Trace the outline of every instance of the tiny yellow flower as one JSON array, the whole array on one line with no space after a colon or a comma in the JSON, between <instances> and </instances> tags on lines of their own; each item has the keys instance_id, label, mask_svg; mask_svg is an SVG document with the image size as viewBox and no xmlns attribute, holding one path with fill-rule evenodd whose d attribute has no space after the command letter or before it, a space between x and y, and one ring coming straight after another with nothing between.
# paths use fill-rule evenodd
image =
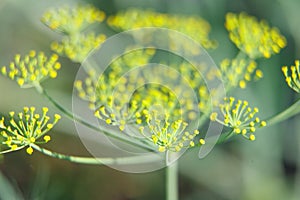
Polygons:
<instances>
[{"instance_id":1,"label":"tiny yellow flower","mask_svg":"<svg viewBox=\"0 0 300 200\"><path fill-rule=\"evenodd\" d=\"M205 144L205 140L204 139L200 139L199 142L202 146L203 145Z\"/></svg>"},{"instance_id":2,"label":"tiny yellow flower","mask_svg":"<svg viewBox=\"0 0 300 200\"><path fill-rule=\"evenodd\" d=\"M166 150L167 149L163 146L159 146L158 151L161 152L165 152Z\"/></svg>"},{"instance_id":3,"label":"tiny yellow flower","mask_svg":"<svg viewBox=\"0 0 300 200\"><path fill-rule=\"evenodd\" d=\"M250 134L249 136L249 140L254 141L256 139L254 134Z\"/></svg>"},{"instance_id":4,"label":"tiny yellow flower","mask_svg":"<svg viewBox=\"0 0 300 200\"><path fill-rule=\"evenodd\" d=\"M26 150L26 152L30 155L32 155L33 151L33 149L30 145Z\"/></svg>"},{"instance_id":5,"label":"tiny yellow flower","mask_svg":"<svg viewBox=\"0 0 300 200\"><path fill-rule=\"evenodd\" d=\"M210 120L212 121L216 121L218 114L215 112L213 112L210 116Z\"/></svg>"},{"instance_id":6,"label":"tiny yellow flower","mask_svg":"<svg viewBox=\"0 0 300 200\"><path fill-rule=\"evenodd\" d=\"M44 138L43 138L46 143L50 141L51 139L52 138L48 135L45 135Z\"/></svg>"},{"instance_id":7,"label":"tiny yellow flower","mask_svg":"<svg viewBox=\"0 0 300 200\"><path fill-rule=\"evenodd\" d=\"M264 127L268 124L264 121L262 121L260 125L262 127Z\"/></svg>"},{"instance_id":8,"label":"tiny yellow flower","mask_svg":"<svg viewBox=\"0 0 300 200\"><path fill-rule=\"evenodd\" d=\"M107 120L106 118L106 123L109 124L113 123L112 122L112 120L108 118Z\"/></svg>"}]
</instances>

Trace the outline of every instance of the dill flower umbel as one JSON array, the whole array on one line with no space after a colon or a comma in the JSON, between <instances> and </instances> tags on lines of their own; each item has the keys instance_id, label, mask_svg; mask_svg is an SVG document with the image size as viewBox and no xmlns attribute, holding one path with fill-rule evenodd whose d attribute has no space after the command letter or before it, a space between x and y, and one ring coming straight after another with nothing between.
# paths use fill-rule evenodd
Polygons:
<instances>
[{"instance_id":1,"label":"dill flower umbel","mask_svg":"<svg viewBox=\"0 0 300 200\"><path fill-rule=\"evenodd\" d=\"M57 114L54 115L54 120L50 123L50 118L47 114L48 110L46 107L42 108L42 115L35 112L35 107L24 107L22 112L15 114L15 112L9 112L9 118L8 123L5 122L5 118L3 116L0 120L0 137L3 145L9 148L1 151L0 154L18 150L27 147L26 152L31 155L33 152L32 144L41 144L49 142L51 139L51 137L45 133L47 133L53 128L56 123L60 120L61 116ZM18 119L13 119L16 117Z\"/></svg>"},{"instance_id":2,"label":"dill flower umbel","mask_svg":"<svg viewBox=\"0 0 300 200\"><path fill-rule=\"evenodd\" d=\"M145 116L146 126L140 126L139 129L142 135L154 144L156 145L159 152L164 152L168 150L171 151L178 152L184 149L195 146L194 138L199 134L198 130L192 131L194 132L189 132L185 130L188 124L180 119L174 121L170 121L170 114L166 113L162 114L154 110L151 111L144 114ZM200 138L199 143L201 145L205 144L205 140L201 139ZM161 119L159 115L164 115Z\"/></svg>"},{"instance_id":3,"label":"dill flower umbel","mask_svg":"<svg viewBox=\"0 0 300 200\"><path fill-rule=\"evenodd\" d=\"M155 64L147 65L155 53L155 49L141 49L130 51L114 60L106 70L98 78L95 70L88 71L86 79L76 81L74 87L76 88L78 96L82 99L89 102L89 107L94 113L95 117L107 124L118 128L123 134L132 135L133 130L139 130L143 137L141 140L147 141L157 150L161 152L168 151L180 151L187 148L204 144L203 138L197 145L194 139L199 133L196 131L186 130L189 122L198 119L197 106L197 96L194 92L201 83L202 85L201 77L194 68L185 64L178 66L172 64L166 68L164 65ZM174 69L179 69L180 73ZM190 90L186 89L189 85Z\"/></svg>"},{"instance_id":4,"label":"dill flower umbel","mask_svg":"<svg viewBox=\"0 0 300 200\"><path fill-rule=\"evenodd\" d=\"M97 35L93 32L84 33L84 30L90 25L97 22L101 22L105 19L105 15L103 11L98 10L90 5L84 6L79 5L75 7L64 7L57 9L52 9L45 12L42 18L42 22L46 25L53 30L57 30L67 35L59 42L54 41L51 45L51 49L60 55L68 57L71 60L75 62L83 62L83 61L93 49L97 48L106 40L106 36L102 34Z\"/></svg>"},{"instance_id":5,"label":"dill flower umbel","mask_svg":"<svg viewBox=\"0 0 300 200\"><path fill-rule=\"evenodd\" d=\"M232 13L228 13L226 16L225 26L229 33L229 36L232 42L242 51L248 55L252 59L263 57L270 58L272 54L278 54L282 48L286 47L286 41L285 37L281 35L280 31L277 28L269 26L266 21L258 21L256 18L245 13L236 14Z\"/></svg>"},{"instance_id":6,"label":"dill flower umbel","mask_svg":"<svg viewBox=\"0 0 300 200\"><path fill-rule=\"evenodd\" d=\"M237 101L232 97L229 98L224 98L224 103L219 105L222 115L223 113L222 119L220 119L217 113L213 112L210 117L211 120L219 123L225 126L233 129L233 133L240 134L244 137L250 140L255 140L255 138L254 131L255 133L257 127L262 127L266 126L266 122L261 120L257 117L254 116L260 111L255 107L253 110L252 108L248 106L248 102L246 101L237 100Z\"/></svg>"},{"instance_id":7,"label":"dill flower umbel","mask_svg":"<svg viewBox=\"0 0 300 200\"><path fill-rule=\"evenodd\" d=\"M128 30L136 28L151 27L166 28L175 30L183 33L189 36L198 42L206 48L213 48L216 46L215 42L209 39L210 25L207 21L197 16L189 16L177 15L158 13L153 11L147 10L133 9L129 9L129 10L121 12L114 16L109 17L107 23L112 27L122 30Z\"/></svg>"},{"instance_id":8,"label":"dill flower umbel","mask_svg":"<svg viewBox=\"0 0 300 200\"><path fill-rule=\"evenodd\" d=\"M231 60L227 59L225 59L221 62L220 67L221 75L226 85L227 89L231 87L236 87L238 86L243 89L246 87L247 82L251 81L252 79L257 80L263 77L263 72L259 69L257 69L257 65L255 61L248 61L245 59L235 59Z\"/></svg>"},{"instance_id":9,"label":"dill flower umbel","mask_svg":"<svg viewBox=\"0 0 300 200\"><path fill-rule=\"evenodd\" d=\"M148 63L153 56L156 50L150 49L140 50L132 51L118 58L109 66L109 70L106 70L99 78L94 69L90 69L87 73L87 77L83 80L77 80L74 85L74 86L77 91L78 96L82 99L89 102L89 107L92 109L98 108L102 105L112 105L112 94L119 92L124 92L126 85L131 85L126 88L135 88L137 84L141 84L144 80L140 77L133 76L137 74L128 74L131 76L123 76L128 70L132 69L137 66L142 66ZM119 100L126 99L124 96ZM117 95L113 95L116 97Z\"/></svg>"},{"instance_id":10,"label":"dill flower umbel","mask_svg":"<svg viewBox=\"0 0 300 200\"><path fill-rule=\"evenodd\" d=\"M20 87L24 88L35 87L46 78L51 78L53 79L57 77L57 71L61 68L61 64L57 61L58 59L58 55L54 54L49 58L42 52L37 53L34 51L30 51L28 54L22 57L20 54L15 55L14 61L12 61L8 67L4 66L1 69L1 73L5 76L9 77L12 80L16 81Z\"/></svg>"},{"instance_id":11,"label":"dill flower umbel","mask_svg":"<svg viewBox=\"0 0 300 200\"><path fill-rule=\"evenodd\" d=\"M287 66L283 66L282 69L282 71L286 79L285 79L288 86L298 93L300 92L300 73L299 64L299 60L296 60L295 63L295 65L292 65L290 68L290 73Z\"/></svg>"},{"instance_id":12,"label":"dill flower umbel","mask_svg":"<svg viewBox=\"0 0 300 200\"><path fill-rule=\"evenodd\" d=\"M75 35L70 35L69 37L65 37L61 42L56 42L56 41L51 44L51 49L59 55L68 57L71 60L75 62L82 62L88 55L93 49L97 48L105 41L106 37L104 34L96 35L93 33L82 34L84 33L81 34Z\"/></svg>"},{"instance_id":13,"label":"dill flower umbel","mask_svg":"<svg viewBox=\"0 0 300 200\"><path fill-rule=\"evenodd\" d=\"M53 30L56 30L63 33L70 35L77 33L83 30L88 26L91 24L96 23L102 22L105 18L105 13L90 5L82 6L84 5L79 5L74 7L70 7L66 6L55 9L50 9L44 13L44 14L41 20L43 23Z\"/></svg>"}]
</instances>

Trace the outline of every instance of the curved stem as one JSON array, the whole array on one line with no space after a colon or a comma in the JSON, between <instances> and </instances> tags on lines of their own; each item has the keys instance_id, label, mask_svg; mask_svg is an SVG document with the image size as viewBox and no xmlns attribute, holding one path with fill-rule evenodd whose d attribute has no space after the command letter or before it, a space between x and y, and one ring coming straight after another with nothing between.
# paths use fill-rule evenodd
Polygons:
<instances>
[{"instance_id":1,"label":"curved stem","mask_svg":"<svg viewBox=\"0 0 300 200\"><path fill-rule=\"evenodd\" d=\"M86 157L72 156L58 153L42 148L39 146L35 144L31 144L30 146L34 149L46 155L51 157L69 161L71 162L83 164L93 164L113 165L111 164L120 165L138 164L145 163L149 163L160 160L160 157L156 155L149 155L135 156L129 157L109 158L104 158Z\"/></svg>"},{"instance_id":2,"label":"curved stem","mask_svg":"<svg viewBox=\"0 0 300 200\"><path fill-rule=\"evenodd\" d=\"M39 93L46 97L56 108L62 112L69 118L78 122L87 127L96 131L100 131L101 132L107 136L132 145L136 147L138 147L145 150L153 152L154 150L148 146L141 143L134 142L133 140L126 139L123 137L121 137L106 131L98 127L91 124L84 120L80 117L75 115L70 111L65 108L57 102L50 96L48 94L45 90L46 89L42 89L40 85L39 91L41 91Z\"/></svg>"},{"instance_id":3,"label":"curved stem","mask_svg":"<svg viewBox=\"0 0 300 200\"><path fill-rule=\"evenodd\" d=\"M300 99L297 101L289 107L283 111L270 118L264 121L268 122L267 123L267 125L273 125L279 123L283 121L300 113Z\"/></svg>"},{"instance_id":4,"label":"curved stem","mask_svg":"<svg viewBox=\"0 0 300 200\"><path fill-rule=\"evenodd\" d=\"M166 167L166 188L167 192L166 196L166 200L178 200L178 161L173 162L175 163L170 164L172 165Z\"/></svg>"}]
</instances>

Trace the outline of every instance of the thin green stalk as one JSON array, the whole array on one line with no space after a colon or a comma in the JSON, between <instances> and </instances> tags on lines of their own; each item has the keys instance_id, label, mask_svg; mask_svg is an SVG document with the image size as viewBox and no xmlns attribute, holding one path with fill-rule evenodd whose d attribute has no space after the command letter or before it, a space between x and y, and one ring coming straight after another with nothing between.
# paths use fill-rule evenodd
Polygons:
<instances>
[{"instance_id":1,"label":"thin green stalk","mask_svg":"<svg viewBox=\"0 0 300 200\"><path fill-rule=\"evenodd\" d=\"M239 51L235 58L236 59L245 59L249 57L243 52L243 51Z\"/></svg>"},{"instance_id":2,"label":"thin green stalk","mask_svg":"<svg viewBox=\"0 0 300 200\"><path fill-rule=\"evenodd\" d=\"M35 144L31 144L31 147L36 150L48 156L59 159L64 160L66 160L75 163L86 164L90 164L95 165L93 164L113 165L111 164L120 165L138 164L145 163L149 163L160 160L160 157L156 155L151 155L133 156L129 157L109 158L104 158L84 157L72 156L54 152L51 151L43 148Z\"/></svg>"},{"instance_id":3,"label":"thin green stalk","mask_svg":"<svg viewBox=\"0 0 300 200\"><path fill-rule=\"evenodd\" d=\"M166 196L166 200L178 200L178 161L176 161L170 165L166 167L166 188L167 192Z\"/></svg>"},{"instance_id":4,"label":"thin green stalk","mask_svg":"<svg viewBox=\"0 0 300 200\"><path fill-rule=\"evenodd\" d=\"M300 99L297 101L289 107L283 111L276 115L266 120L268 126L271 125L273 125L279 123L283 121L300 113Z\"/></svg>"},{"instance_id":5,"label":"thin green stalk","mask_svg":"<svg viewBox=\"0 0 300 200\"><path fill-rule=\"evenodd\" d=\"M70 111L65 108L57 102L49 95L48 94L45 89L43 89L40 85L38 92L47 98L56 108L62 112L68 117L72 120L74 120L82 124L91 129L102 132L104 134L107 136L118 140L129 144L135 146L133 147L138 147L145 150L153 152L154 150L148 146L144 144L135 142L131 139L126 139L123 137L121 137L106 131L98 127L91 124L84 120L80 117L75 115Z\"/></svg>"},{"instance_id":6,"label":"thin green stalk","mask_svg":"<svg viewBox=\"0 0 300 200\"><path fill-rule=\"evenodd\" d=\"M225 133L222 133L220 137L217 142L217 144L220 144L225 142L235 135L234 130L233 132L233 128L232 130Z\"/></svg>"}]
</instances>

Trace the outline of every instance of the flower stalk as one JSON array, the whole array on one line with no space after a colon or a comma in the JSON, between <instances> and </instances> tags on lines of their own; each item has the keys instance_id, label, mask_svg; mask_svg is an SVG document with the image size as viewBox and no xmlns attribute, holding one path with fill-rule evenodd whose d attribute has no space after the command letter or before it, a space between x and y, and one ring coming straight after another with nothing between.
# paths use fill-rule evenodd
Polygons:
<instances>
[{"instance_id":1,"label":"flower stalk","mask_svg":"<svg viewBox=\"0 0 300 200\"><path fill-rule=\"evenodd\" d=\"M178 200L178 161L176 161L170 165L166 167L166 190L167 188L166 200Z\"/></svg>"},{"instance_id":2,"label":"flower stalk","mask_svg":"<svg viewBox=\"0 0 300 200\"><path fill-rule=\"evenodd\" d=\"M286 120L300 113L300 99L293 104L287 108L283 111L268 119L266 121L268 125L274 125Z\"/></svg>"},{"instance_id":3,"label":"flower stalk","mask_svg":"<svg viewBox=\"0 0 300 200\"><path fill-rule=\"evenodd\" d=\"M69 161L74 163L87 164L96 165L94 164L105 165L123 165L136 164L149 163L160 160L160 157L154 154L148 155L134 156L128 157L108 158L102 158L88 157L72 156L59 153L48 150L49 149L42 148L39 146L34 144L33 143L32 148L48 156L59 159Z\"/></svg>"}]
</instances>

